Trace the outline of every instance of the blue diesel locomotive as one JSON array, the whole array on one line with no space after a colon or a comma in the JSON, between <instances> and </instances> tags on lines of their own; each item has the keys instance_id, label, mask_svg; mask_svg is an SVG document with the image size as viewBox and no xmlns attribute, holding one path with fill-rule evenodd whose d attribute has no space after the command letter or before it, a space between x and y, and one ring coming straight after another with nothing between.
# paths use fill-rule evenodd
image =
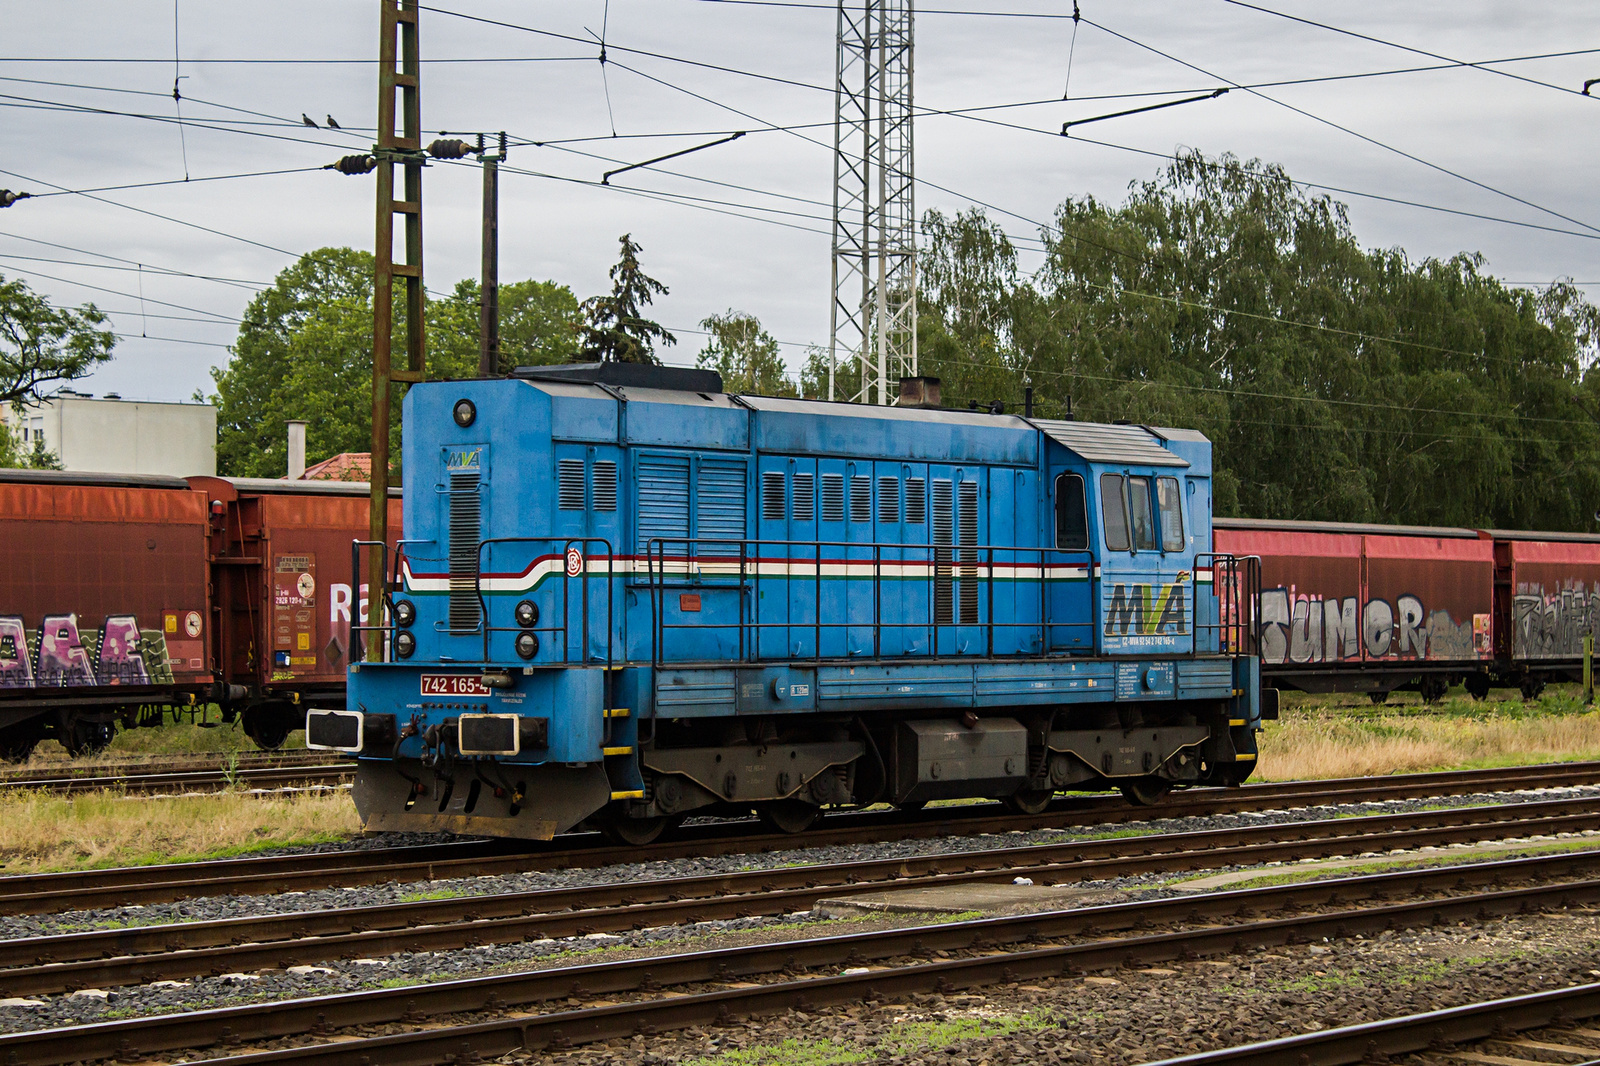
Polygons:
<instances>
[{"instance_id":1,"label":"blue diesel locomotive","mask_svg":"<svg viewBox=\"0 0 1600 1066\"><path fill-rule=\"evenodd\" d=\"M544 840L584 823L622 841L644 843L688 814L756 813L772 828L800 832L827 809L885 802L911 809L935 798L988 797L1034 813L1058 791L1120 788L1135 802L1151 802L1175 785L1238 785L1253 769L1262 717L1276 715L1276 691L1261 689L1255 642L1256 562L1211 553L1211 444L1195 431L1049 420L939 407L932 379L908 379L894 407L725 394L714 372L611 364L521 369L512 378L420 384L404 400L405 539L388 562L384 617L366 633L369 654L351 664L346 709L308 712L308 743L361 756L353 795L367 830L436 830Z\"/></svg>"}]
</instances>

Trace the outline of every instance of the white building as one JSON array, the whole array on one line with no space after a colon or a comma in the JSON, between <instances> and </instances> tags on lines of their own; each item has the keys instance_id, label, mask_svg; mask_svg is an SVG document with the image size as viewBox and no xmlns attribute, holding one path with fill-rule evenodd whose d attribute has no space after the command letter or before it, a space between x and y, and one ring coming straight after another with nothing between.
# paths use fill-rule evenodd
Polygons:
<instances>
[{"instance_id":1,"label":"white building","mask_svg":"<svg viewBox=\"0 0 1600 1066\"><path fill-rule=\"evenodd\" d=\"M217 412L215 406L204 404L122 400L115 392L99 398L65 389L54 398L16 410L8 406L0 407L0 421L16 430L24 450L32 450L36 441L59 458L65 470L186 476L216 474Z\"/></svg>"}]
</instances>

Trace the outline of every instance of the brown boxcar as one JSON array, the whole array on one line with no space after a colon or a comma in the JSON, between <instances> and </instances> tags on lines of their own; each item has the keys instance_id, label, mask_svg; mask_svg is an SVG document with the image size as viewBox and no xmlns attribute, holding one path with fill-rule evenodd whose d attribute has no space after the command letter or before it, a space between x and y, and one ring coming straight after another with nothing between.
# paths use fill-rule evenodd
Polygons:
<instances>
[{"instance_id":1,"label":"brown boxcar","mask_svg":"<svg viewBox=\"0 0 1600 1066\"><path fill-rule=\"evenodd\" d=\"M1214 537L1216 551L1262 558L1262 672L1280 685L1314 692L1365 691L1379 697L1394 689L1414 687L1435 699L1456 679L1486 693L1494 668L1495 556L1493 542L1476 530L1217 518Z\"/></svg>"},{"instance_id":2,"label":"brown boxcar","mask_svg":"<svg viewBox=\"0 0 1600 1066\"><path fill-rule=\"evenodd\" d=\"M211 620L218 634L216 668L230 710L242 714L245 731L262 746L273 748L304 721L304 703L314 700L320 707L342 706L349 649L351 613L365 611L365 585L358 596L351 588L352 541L367 539L370 488L364 483L194 477L188 482L210 502L210 560L213 570ZM399 536L402 518L397 489L391 495L388 521L392 539Z\"/></svg>"},{"instance_id":3,"label":"brown boxcar","mask_svg":"<svg viewBox=\"0 0 1600 1066\"><path fill-rule=\"evenodd\" d=\"M148 705L190 702L209 693L213 679L207 648L211 636L207 592L207 512L205 500L180 479L164 477L0 470L0 547L9 562L0 581L0 755L23 758L44 735L54 735L71 751L89 750L108 743L118 718L128 721Z\"/></svg>"},{"instance_id":4,"label":"brown boxcar","mask_svg":"<svg viewBox=\"0 0 1600 1066\"><path fill-rule=\"evenodd\" d=\"M1595 633L1600 615L1600 536L1588 534L1532 533L1497 530L1488 533L1494 540L1496 568L1496 657L1506 664L1506 680L1520 683L1526 695L1535 695L1548 680L1578 680L1581 676L1584 635Z\"/></svg>"}]
</instances>

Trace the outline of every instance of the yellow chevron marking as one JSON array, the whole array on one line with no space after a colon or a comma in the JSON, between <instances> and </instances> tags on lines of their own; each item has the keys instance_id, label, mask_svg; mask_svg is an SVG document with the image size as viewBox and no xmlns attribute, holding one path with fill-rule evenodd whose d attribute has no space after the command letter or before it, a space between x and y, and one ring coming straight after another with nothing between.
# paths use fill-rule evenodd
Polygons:
<instances>
[{"instance_id":1,"label":"yellow chevron marking","mask_svg":"<svg viewBox=\"0 0 1600 1066\"><path fill-rule=\"evenodd\" d=\"M618 746L616 747L607 747L603 748L603 755L608 757L613 756L631 755L635 749L631 746Z\"/></svg>"},{"instance_id":2,"label":"yellow chevron marking","mask_svg":"<svg viewBox=\"0 0 1600 1066\"><path fill-rule=\"evenodd\" d=\"M611 796L612 801L630 799L644 799L644 791L642 790L620 791L612 791Z\"/></svg>"}]
</instances>

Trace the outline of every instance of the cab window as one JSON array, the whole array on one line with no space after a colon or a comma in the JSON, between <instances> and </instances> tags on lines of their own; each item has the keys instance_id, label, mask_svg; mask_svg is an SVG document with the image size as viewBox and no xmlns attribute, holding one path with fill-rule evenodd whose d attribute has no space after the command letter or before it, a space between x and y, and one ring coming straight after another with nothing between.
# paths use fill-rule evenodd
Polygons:
<instances>
[{"instance_id":1,"label":"cab window","mask_svg":"<svg viewBox=\"0 0 1600 1066\"><path fill-rule=\"evenodd\" d=\"M1144 477L1127 477L1130 522L1136 551L1155 550L1157 546L1156 527L1152 511L1149 479Z\"/></svg>"},{"instance_id":2,"label":"cab window","mask_svg":"<svg viewBox=\"0 0 1600 1066\"><path fill-rule=\"evenodd\" d=\"M1088 546L1087 518L1083 478L1079 474L1065 473L1058 476L1055 483L1056 537L1055 545L1058 549L1071 550L1086 550Z\"/></svg>"},{"instance_id":3,"label":"cab window","mask_svg":"<svg viewBox=\"0 0 1600 1066\"><path fill-rule=\"evenodd\" d=\"M1100 482L1105 549L1109 551L1127 551L1130 546L1122 475L1102 474Z\"/></svg>"},{"instance_id":4,"label":"cab window","mask_svg":"<svg viewBox=\"0 0 1600 1066\"><path fill-rule=\"evenodd\" d=\"M1170 477L1159 477L1157 481L1157 493L1162 545L1163 552L1182 552L1185 546L1185 541L1181 508L1181 496L1177 479Z\"/></svg>"}]
</instances>

